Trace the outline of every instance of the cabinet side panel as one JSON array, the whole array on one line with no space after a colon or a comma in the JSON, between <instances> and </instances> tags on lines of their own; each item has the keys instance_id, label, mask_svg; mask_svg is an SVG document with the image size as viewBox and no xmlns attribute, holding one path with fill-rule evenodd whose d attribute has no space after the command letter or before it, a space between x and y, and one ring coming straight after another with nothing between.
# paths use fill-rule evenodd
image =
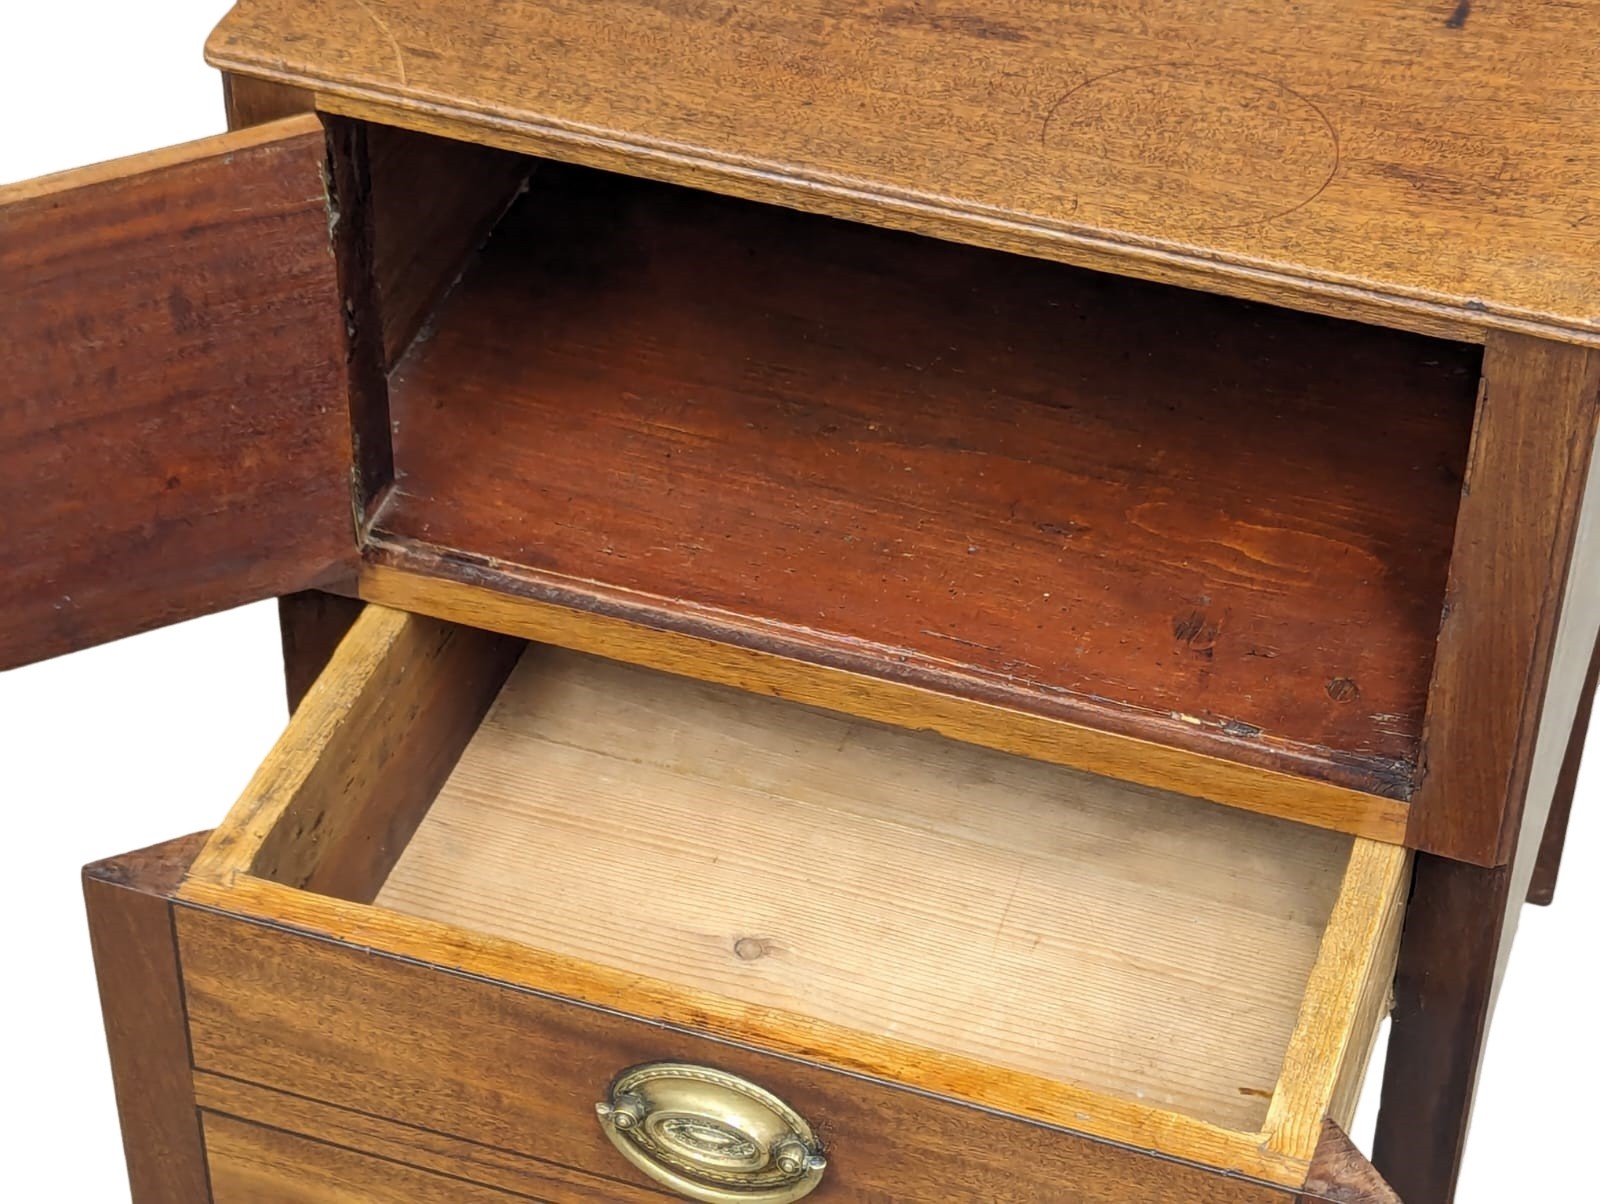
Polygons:
<instances>
[{"instance_id":1,"label":"cabinet side panel","mask_svg":"<svg viewBox=\"0 0 1600 1204\"><path fill-rule=\"evenodd\" d=\"M458 1177L432 1173L350 1149L209 1112L204 1122L218 1204L333 1204L511 1204L532 1198L493 1189Z\"/></svg>"},{"instance_id":2,"label":"cabinet side panel","mask_svg":"<svg viewBox=\"0 0 1600 1204\"><path fill-rule=\"evenodd\" d=\"M1598 619L1581 595L1568 597L1567 584L1577 562L1579 524L1585 509L1600 511L1600 488L1587 488L1600 408L1600 351L1543 342L1523 336L1492 332L1486 345L1482 391L1457 530L1406 843L1427 852L1484 866L1502 865L1510 858L1523 814L1541 728L1559 729L1563 740L1573 725Z\"/></svg>"},{"instance_id":3,"label":"cabinet side panel","mask_svg":"<svg viewBox=\"0 0 1600 1204\"><path fill-rule=\"evenodd\" d=\"M215 1113L393 1163L552 1204L590 1204L597 1199L612 1204L657 1204L682 1197L584 1173L555 1163L528 1159L502 1149L462 1140L434 1130L403 1125L369 1113L356 1112L232 1079L200 1072L196 1076L196 1095L209 1123ZM218 1163L227 1154L212 1143L209 1150L215 1179L219 1178Z\"/></svg>"},{"instance_id":4,"label":"cabinet side panel","mask_svg":"<svg viewBox=\"0 0 1600 1204\"><path fill-rule=\"evenodd\" d=\"M279 618L288 711L294 711L328 663L339 644L360 615L364 604L358 600L318 591L304 591L279 598Z\"/></svg>"},{"instance_id":5,"label":"cabinet side panel","mask_svg":"<svg viewBox=\"0 0 1600 1204\"><path fill-rule=\"evenodd\" d=\"M297 114L315 112L315 96L311 91L230 72L222 72L224 102L229 129L236 130L277 120Z\"/></svg>"}]
</instances>

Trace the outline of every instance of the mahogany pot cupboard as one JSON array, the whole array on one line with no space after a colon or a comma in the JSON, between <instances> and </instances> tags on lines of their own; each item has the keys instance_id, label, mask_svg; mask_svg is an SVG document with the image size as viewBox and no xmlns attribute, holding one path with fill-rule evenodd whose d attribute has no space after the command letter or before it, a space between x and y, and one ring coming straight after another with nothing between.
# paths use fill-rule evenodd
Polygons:
<instances>
[{"instance_id":1,"label":"mahogany pot cupboard","mask_svg":"<svg viewBox=\"0 0 1600 1204\"><path fill-rule=\"evenodd\" d=\"M0 665L18 665L250 600L279 596L291 722L217 830L89 867L84 880L135 1201L971 1201L1445 1204L1453 1197L1485 1030L1522 900L1549 902L1594 686L1600 589L1591 465L1600 405L1600 59L1580 5L1014 3L1007 0L522 0L243 0L211 38L232 133L0 190L0 325L13 352L0 386ZM1344 1137L1382 1018L1394 1016L1372 1160Z\"/></svg>"}]
</instances>

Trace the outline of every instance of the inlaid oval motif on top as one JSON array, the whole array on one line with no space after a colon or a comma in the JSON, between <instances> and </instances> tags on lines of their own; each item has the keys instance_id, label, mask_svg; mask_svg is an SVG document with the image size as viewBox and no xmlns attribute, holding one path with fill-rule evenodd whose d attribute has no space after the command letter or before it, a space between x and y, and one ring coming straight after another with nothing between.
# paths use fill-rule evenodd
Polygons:
<instances>
[{"instance_id":1,"label":"inlaid oval motif on top","mask_svg":"<svg viewBox=\"0 0 1600 1204\"><path fill-rule=\"evenodd\" d=\"M1218 230L1271 221L1313 201L1336 175L1339 159L1337 132L1315 103L1274 79L1195 63L1163 63L1124 68L1094 77L1067 92L1044 117L1042 139L1062 191L1062 216L1072 221L1115 224L1136 233L1154 211L1161 213L1163 229Z\"/></svg>"}]
</instances>

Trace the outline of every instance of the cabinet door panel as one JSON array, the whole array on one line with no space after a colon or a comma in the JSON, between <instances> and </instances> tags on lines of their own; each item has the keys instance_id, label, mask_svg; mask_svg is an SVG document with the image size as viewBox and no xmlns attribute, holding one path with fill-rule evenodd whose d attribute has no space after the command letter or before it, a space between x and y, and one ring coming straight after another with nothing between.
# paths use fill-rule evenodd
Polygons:
<instances>
[{"instance_id":1,"label":"cabinet door panel","mask_svg":"<svg viewBox=\"0 0 1600 1204\"><path fill-rule=\"evenodd\" d=\"M324 184L325 138L316 118L302 117L0 189L0 339L8 353L0 384L0 670L307 585L332 583L355 562L344 331Z\"/></svg>"}]
</instances>

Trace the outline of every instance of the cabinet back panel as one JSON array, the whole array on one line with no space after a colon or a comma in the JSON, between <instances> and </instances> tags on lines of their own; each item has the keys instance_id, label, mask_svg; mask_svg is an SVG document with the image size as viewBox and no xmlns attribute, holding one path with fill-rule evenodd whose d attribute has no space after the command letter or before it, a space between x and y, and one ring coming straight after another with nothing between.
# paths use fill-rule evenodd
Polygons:
<instances>
[{"instance_id":1,"label":"cabinet back panel","mask_svg":"<svg viewBox=\"0 0 1600 1204\"><path fill-rule=\"evenodd\" d=\"M1379 795L1404 798L1415 763L1477 386L1479 349L1251 305L549 164L390 380L398 486L375 522L378 540L440 551L437 573L518 574L523 592L552 601L978 699Z\"/></svg>"}]
</instances>

